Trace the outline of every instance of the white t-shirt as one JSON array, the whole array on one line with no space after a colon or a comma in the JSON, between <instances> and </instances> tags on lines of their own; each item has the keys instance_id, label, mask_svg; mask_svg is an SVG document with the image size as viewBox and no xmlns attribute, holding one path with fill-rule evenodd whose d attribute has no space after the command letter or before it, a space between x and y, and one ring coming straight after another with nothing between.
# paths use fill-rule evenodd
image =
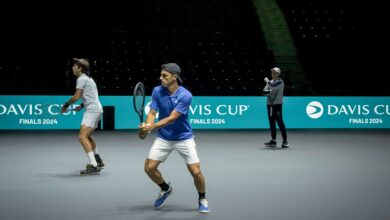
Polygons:
<instances>
[{"instance_id":1,"label":"white t-shirt","mask_svg":"<svg viewBox=\"0 0 390 220\"><path fill-rule=\"evenodd\" d=\"M98 98L98 92L97 87L95 82L92 78L87 76L86 74L83 74L78 77L76 84L76 89L81 89L82 91L82 95L81 97L86 111L93 112L102 113L103 111L101 104Z\"/></svg>"}]
</instances>

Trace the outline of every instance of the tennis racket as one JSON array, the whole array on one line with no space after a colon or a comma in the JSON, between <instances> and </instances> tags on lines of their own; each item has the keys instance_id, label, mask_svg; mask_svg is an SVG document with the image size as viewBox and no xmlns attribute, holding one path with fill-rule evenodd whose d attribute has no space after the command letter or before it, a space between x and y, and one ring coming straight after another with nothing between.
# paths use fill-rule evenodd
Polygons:
<instances>
[{"instance_id":1,"label":"tennis racket","mask_svg":"<svg viewBox=\"0 0 390 220\"><path fill-rule=\"evenodd\" d=\"M145 100L145 88L143 83L142 82L138 82L134 88L133 95L133 104L135 112L138 114L140 120L140 124L142 124L144 121L143 116L144 112Z\"/></svg>"}]
</instances>

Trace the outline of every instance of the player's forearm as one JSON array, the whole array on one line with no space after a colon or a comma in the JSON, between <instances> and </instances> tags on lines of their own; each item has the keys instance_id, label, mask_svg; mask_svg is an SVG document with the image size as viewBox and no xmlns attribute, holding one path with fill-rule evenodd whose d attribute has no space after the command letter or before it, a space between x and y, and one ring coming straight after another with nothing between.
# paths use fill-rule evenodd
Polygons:
<instances>
[{"instance_id":1,"label":"player's forearm","mask_svg":"<svg viewBox=\"0 0 390 220\"><path fill-rule=\"evenodd\" d=\"M76 102L79 98L75 96L73 96L66 102L69 106L70 105Z\"/></svg>"},{"instance_id":2,"label":"player's forearm","mask_svg":"<svg viewBox=\"0 0 390 220\"><path fill-rule=\"evenodd\" d=\"M167 117L161 120L156 123L149 125L151 126L151 130L157 129L163 127L172 123L176 120L174 117L168 116L170 117Z\"/></svg>"},{"instance_id":3,"label":"player's forearm","mask_svg":"<svg viewBox=\"0 0 390 220\"><path fill-rule=\"evenodd\" d=\"M146 124L153 124L155 120L156 115L152 113L149 113L147 116L146 120Z\"/></svg>"}]
</instances>

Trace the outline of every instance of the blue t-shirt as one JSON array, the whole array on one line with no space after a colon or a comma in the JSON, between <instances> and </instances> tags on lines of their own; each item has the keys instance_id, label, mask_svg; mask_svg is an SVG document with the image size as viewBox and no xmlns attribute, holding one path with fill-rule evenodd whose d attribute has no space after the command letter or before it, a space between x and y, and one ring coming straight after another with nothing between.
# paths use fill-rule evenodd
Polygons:
<instances>
[{"instance_id":1,"label":"blue t-shirt","mask_svg":"<svg viewBox=\"0 0 390 220\"><path fill-rule=\"evenodd\" d=\"M192 94L188 90L181 86L178 88L174 94L170 94L167 89L160 85L154 88L152 94L152 101L149 107L159 112L159 120L163 119L169 116L174 109L182 115L173 123L159 129L157 136L163 139L173 141L177 141L182 140L189 139L193 137L193 133L188 120L188 113L192 100Z\"/></svg>"}]
</instances>

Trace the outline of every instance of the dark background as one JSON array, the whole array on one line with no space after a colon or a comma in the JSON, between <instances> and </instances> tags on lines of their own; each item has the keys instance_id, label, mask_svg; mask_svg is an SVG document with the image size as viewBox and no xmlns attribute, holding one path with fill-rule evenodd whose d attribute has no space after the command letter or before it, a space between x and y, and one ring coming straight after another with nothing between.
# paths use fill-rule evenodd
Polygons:
<instances>
[{"instance_id":1,"label":"dark background","mask_svg":"<svg viewBox=\"0 0 390 220\"><path fill-rule=\"evenodd\" d=\"M133 87L137 81L142 81L146 84L148 94L158 83L160 64L167 62L177 62L182 68L185 87L189 88L194 95L227 96L259 96L264 85L263 78L270 75L269 69L282 64L276 62L272 48L267 44L253 2L249 0L188 0L104 1L60 1L50 2L27 2L15 1L2 5L0 18L2 30L0 45L0 94L34 94L53 95L74 93L75 79L71 71L73 57L84 57L90 59L92 64L92 76L97 81L100 95L130 95ZM387 40L384 35L386 28L385 22L387 15L380 12L382 7L369 2L359 2L343 0L302 0L296 1L276 0L284 15L301 63L304 79L298 84L288 78L289 74L297 74L286 68L282 69L284 78L287 86L285 95L340 96L390 96L386 78L387 68Z\"/></svg>"}]
</instances>

